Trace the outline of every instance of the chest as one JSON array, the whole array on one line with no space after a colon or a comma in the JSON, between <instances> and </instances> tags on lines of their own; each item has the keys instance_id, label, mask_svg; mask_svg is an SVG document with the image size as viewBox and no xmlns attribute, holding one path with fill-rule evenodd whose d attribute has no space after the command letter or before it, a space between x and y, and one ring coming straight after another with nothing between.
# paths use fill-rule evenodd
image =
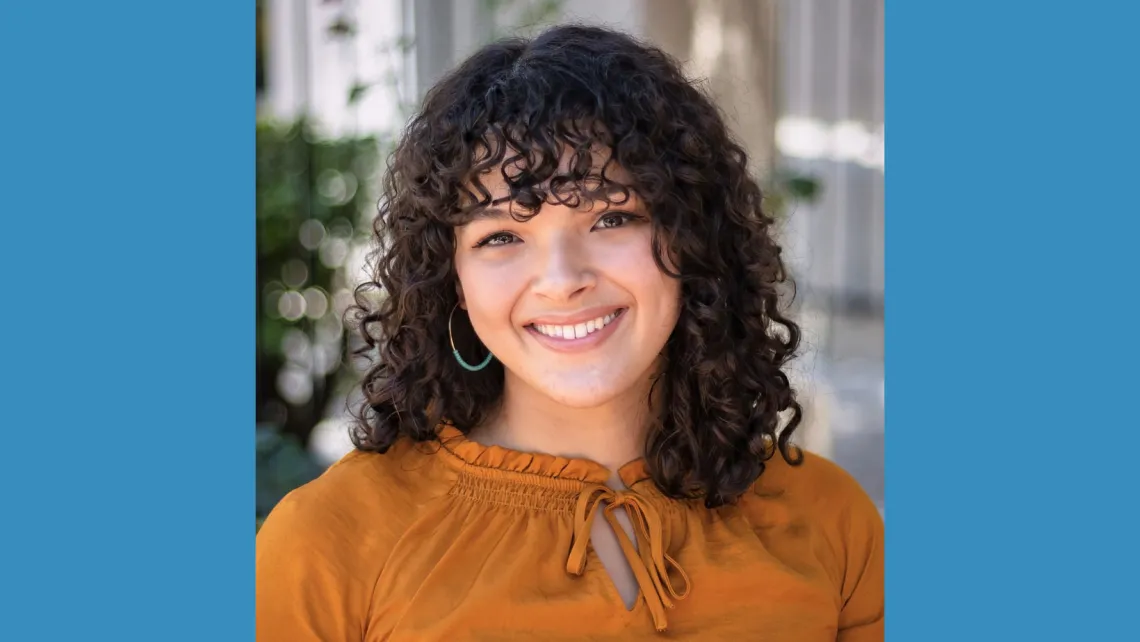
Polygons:
<instances>
[{"instance_id":1,"label":"chest","mask_svg":"<svg viewBox=\"0 0 1140 642\"><path fill-rule=\"evenodd\" d=\"M691 580L689 595L666 611L668 626L666 633L658 633L617 535L606 519L594 520L583 574L566 572L567 552L571 547L572 528L566 515L533 513L480 523L466 520L428 541L403 540L391 556L401 563L388 566L378 582L365 642L413 640L650 640L673 639L723 640L758 639L803 642L835 640L840 603L831 573L811 543L759 537L746 522L731 514L670 520L663 545ZM636 540L627 515L618 509L615 519L632 542Z\"/></svg>"}]
</instances>

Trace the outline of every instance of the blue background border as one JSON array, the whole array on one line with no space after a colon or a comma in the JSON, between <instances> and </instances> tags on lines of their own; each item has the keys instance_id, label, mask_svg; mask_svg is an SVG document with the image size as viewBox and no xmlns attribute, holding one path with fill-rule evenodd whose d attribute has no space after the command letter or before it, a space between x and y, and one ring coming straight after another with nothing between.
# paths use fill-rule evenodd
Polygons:
<instances>
[{"instance_id":1,"label":"blue background border","mask_svg":"<svg viewBox=\"0 0 1140 642\"><path fill-rule=\"evenodd\" d=\"M0 639L245 640L253 638L253 423L254 313L253 3L200 0L194 3L6 3L0 13L4 140L0 163L3 191L4 357L0 553ZM1134 499L1136 321L1138 104L1133 61L1139 60L1136 8L1047 3L890 3L887 10L888 191L888 637L893 640L1118 639L1134 634L1133 580L1138 569Z\"/></svg>"},{"instance_id":2,"label":"blue background border","mask_svg":"<svg viewBox=\"0 0 1140 642\"><path fill-rule=\"evenodd\" d=\"M1136 206L1140 107L1137 97L1138 13L1135 3L983 2L887 2L887 227L887 640L1135 640L1138 557L1134 465L1138 450L1136 404L1138 252L1140 206Z\"/></svg>"},{"instance_id":3,"label":"blue background border","mask_svg":"<svg viewBox=\"0 0 1140 642\"><path fill-rule=\"evenodd\" d=\"M189 3L10 2L0 7L0 99L3 266L3 429L0 435L0 640L252 640L254 636L254 202L254 2L197 0Z\"/></svg>"}]
</instances>

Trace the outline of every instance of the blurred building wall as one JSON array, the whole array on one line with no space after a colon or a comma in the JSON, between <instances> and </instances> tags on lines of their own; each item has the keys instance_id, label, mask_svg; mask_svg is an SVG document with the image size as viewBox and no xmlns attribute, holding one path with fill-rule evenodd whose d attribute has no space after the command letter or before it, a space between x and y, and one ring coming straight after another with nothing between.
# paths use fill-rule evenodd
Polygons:
<instances>
[{"instance_id":1,"label":"blurred building wall","mask_svg":"<svg viewBox=\"0 0 1140 642\"><path fill-rule=\"evenodd\" d=\"M789 218L785 242L802 304L797 317L803 322L809 350L800 365L812 379L828 387L833 458L853 473L881 505L884 493L883 467L885 382L884 377L884 27L883 0L789 0L779 4L779 85L776 136L779 165L819 177L823 186L822 197L814 203L801 205Z\"/></svg>"},{"instance_id":2,"label":"blurred building wall","mask_svg":"<svg viewBox=\"0 0 1140 642\"><path fill-rule=\"evenodd\" d=\"M399 47L403 39L410 31L410 13L402 0L264 0L267 51L265 89L259 105L260 116L290 121L304 114L310 116L323 132L331 136L389 133L402 126L401 103L412 99L410 56ZM351 105L349 99L353 86L359 84L369 88Z\"/></svg>"},{"instance_id":3,"label":"blurred building wall","mask_svg":"<svg viewBox=\"0 0 1140 642\"><path fill-rule=\"evenodd\" d=\"M574 21L610 26L653 43L683 62L688 76L707 79L707 85L730 120L734 131L753 156L757 171L764 174L772 165L775 117L777 1L773 0L565 0L551 22ZM480 3L463 0L423 0L415 4L417 34L417 87L429 87L442 73L496 35L515 31L520 7L527 3L515 3L494 16L479 13Z\"/></svg>"}]
</instances>

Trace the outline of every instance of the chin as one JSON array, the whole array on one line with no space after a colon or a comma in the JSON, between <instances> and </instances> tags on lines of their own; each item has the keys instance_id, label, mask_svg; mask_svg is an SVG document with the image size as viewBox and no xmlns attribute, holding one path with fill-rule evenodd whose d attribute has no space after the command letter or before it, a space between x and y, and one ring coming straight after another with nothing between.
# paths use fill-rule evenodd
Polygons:
<instances>
[{"instance_id":1,"label":"chin","mask_svg":"<svg viewBox=\"0 0 1140 642\"><path fill-rule=\"evenodd\" d=\"M553 401L568 408L581 409L597 408L613 401L636 386L636 378L598 374L586 381L568 384L566 376L554 381L542 381L535 387L539 392Z\"/></svg>"},{"instance_id":2,"label":"chin","mask_svg":"<svg viewBox=\"0 0 1140 642\"><path fill-rule=\"evenodd\" d=\"M616 394L596 393L590 392L572 393L568 394L564 391L553 392L555 391L543 390L544 393L555 402L562 406L581 410L595 408L602 406L616 397Z\"/></svg>"}]
</instances>

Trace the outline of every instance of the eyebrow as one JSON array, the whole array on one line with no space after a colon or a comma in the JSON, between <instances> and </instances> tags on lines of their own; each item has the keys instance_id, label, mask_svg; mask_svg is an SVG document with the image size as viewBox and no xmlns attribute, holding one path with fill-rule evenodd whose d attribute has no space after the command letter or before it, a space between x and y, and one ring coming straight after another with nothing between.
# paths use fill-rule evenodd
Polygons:
<instances>
[{"instance_id":1,"label":"eyebrow","mask_svg":"<svg viewBox=\"0 0 1140 642\"><path fill-rule=\"evenodd\" d=\"M489 206L475 209L472 213L472 220L495 220L505 218L509 216L509 212L508 208L500 206Z\"/></svg>"}]
</instances>

